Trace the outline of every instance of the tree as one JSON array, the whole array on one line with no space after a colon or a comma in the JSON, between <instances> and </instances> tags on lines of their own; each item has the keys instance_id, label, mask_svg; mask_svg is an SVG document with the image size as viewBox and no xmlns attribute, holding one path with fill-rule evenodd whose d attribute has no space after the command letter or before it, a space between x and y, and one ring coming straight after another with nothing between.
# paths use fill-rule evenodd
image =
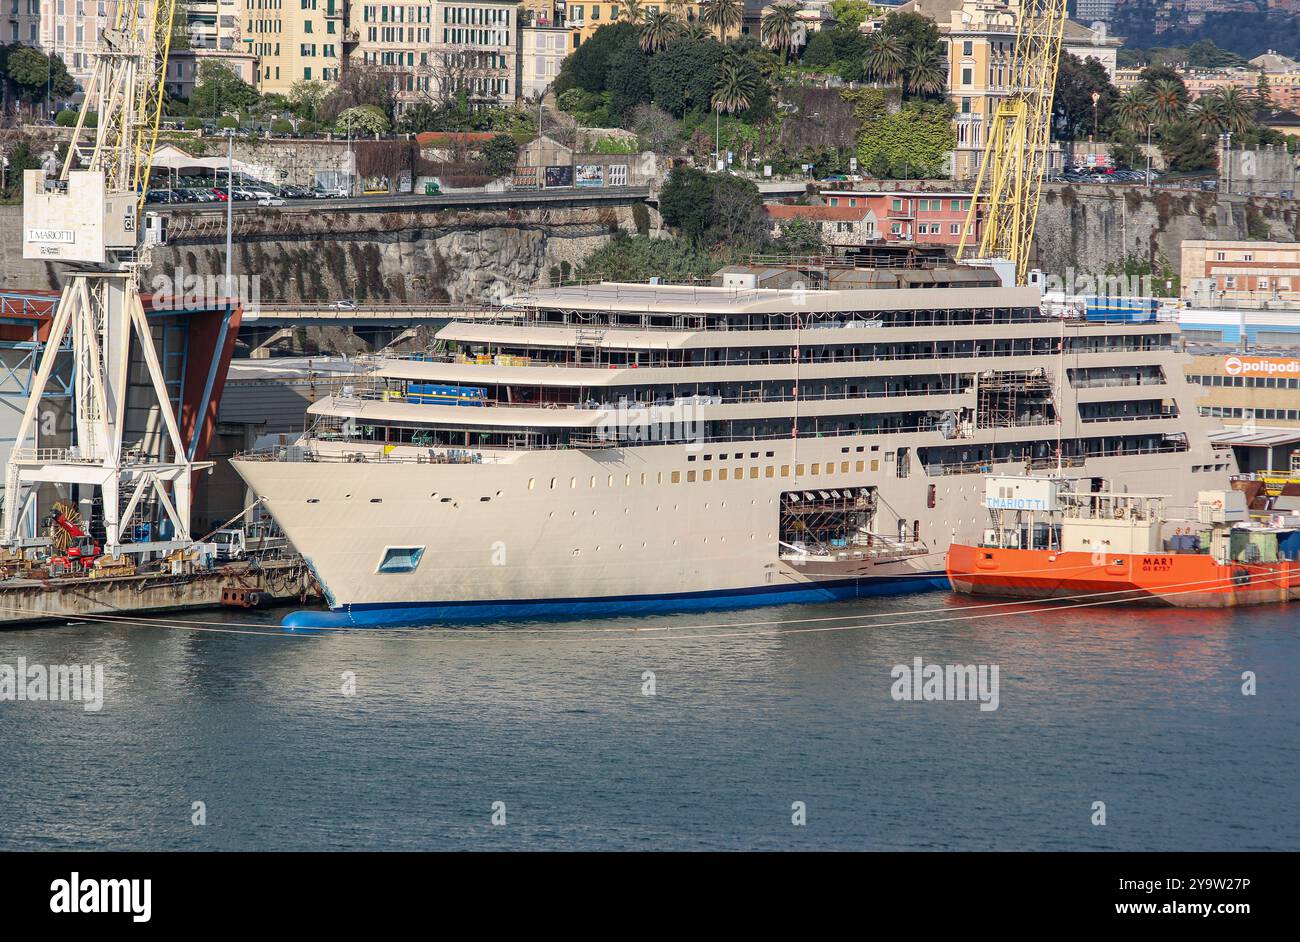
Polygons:
<instances>
[{"instance_id":1,"label":"tree","mask_svg":"<svg viewBox=\"0 0 1300 942\"><path fill-rule=\"evenodd\" d=\"M695 244L701 243L709 226L710 207L712 195L708 174L688 167L674 167L660 193L659 209L665 223L679 230L684 239Z\"/></svg>"},{"instance_id":2,"label":"tree","mask_svg":"<svg viewBox=\"0 0 1300 942\"><path fill-rule=\"evenodd\" d=\"M246 110L258 101L259 96L255 88L241 79L232 69L222 63L214 61L205 61L200 64L196 84L189 99L190 110L199 117L216 116L226 112Z\"/></svg>"},{"instance_id":3,"label":"tree","mask_svg":"<svg viewBox=\"0 0 1300 942\"><path fill-rule=\"evenodd\" d=\"M315 120L320 106L329 92L329 87L323 81L303 79L296 82L290 87L288 98L292 108L299 117Z\"/></svg>"},{"instance_id":4,"label":"tree","mask_svg":"<svg viewBox=\"0 0 1300 942\"><path fill-rule=\"evenodd\" d=\"M767 240L768 228L759 191L752 182L730 174L710 174L688 167L678 167L673 169L660 195L660 211L665 223L678 229L686 242L698 246L713 246L721 243L733 249L762 247Z\"/></svg>"},{"instance_id":5,"label":"tree","mask_svg":"<svg viewBox=\"0 0 1300 942\"><path fill-rule=\"evenodd\" d=\"M618 0L619 17L620 21L634 25L638 25L642 22L644 14L641 5L640 0Z\"/></svg>"},{"instance_id":6,"label":"tree","mask_svg":"<svg viewBox=\"0 0 1300 942\"><path fill-rule=\"evenodd\" d=\"M72 95L77 89L76 83L68 73L63 59L57 53L47 56L35 48L10 45L6 63L6 70L9 80L13 82L20 98L30 104L45 100L48 94L51 104Z\"/></svg>"},{"instance_id":7,"label":"tree","mask_svg":"<svg viewBox=\"0 0 1300 942\"><path fill-rule=\"evenodd\" d=\"M884 83L891 83L897 79L905 65L906 47L899 35L887 33L882 30L872 33L868 39L868 46L865 62L868 73L877 80Z\"/></svg>"},{"instance_id":8,"label":"tree","mask_svg":"<svg viewBox=\"0 0 1300 942\"><path fill-rule=\"evenodd\" d=\"M946 73L943 65L942 54L938 46L918 46L913 48L907 66L905 78L905 91L914 96L929 96L941 94L946 84Z\"/></svg>"},{"instance_id":9,"label":"tree","mask_svg":"<svg viewBox=\"0 0 1300 942\"><path fill-rule=\"evenodd\" d=\"M762 42L769 48L779 50L783 64L787 61L788 57L797 47L800 24L798 6L790 2L783 2L772 5L761 21Z\"/></svg>"},{"instance_id":10,"label":"tree","mask_svg":"<svg viewBox=\"0 0 1300 942\"><path fill-rule=\"evenodd\" d=\"M1176 172L1193 172L1212 169L1217 165L1217 153L1211 138L1207 138L1191 120L1181 120L1161 129L1160 150L1169 169Z\"/></svg>"},{"instance_id":11,"label":"tree","mask_svg":"<svg viewBox=\"0 0 1300 942\"><path fill-rule=\"evenodd\" d=\"M1153 119L1149 91L1140 85L1128 90L1116 103L1114 114L1121 128L1135 134L1144 133L1149 124L1153 124Z\"/></svg>"},{"instance_id":12,"label":"tree","mask_svg":"<svg viewBox=\"0 0 1300 942\"><path fill-rule=\"evenodd\" d=\"M348 108L337 116L335 123L340 132L354 134L386 134L391 126L388 117L380 107L366 104Z\"/></svg>"},{"instance_id":13,"label":"tree","mask_svg":"<svg viewBox=\"0 0 1300 942\"><path fill-rule=\"evenodd\" d=\"M719 79L724 51L723 46L711 37L699 42L677 41L650 57L648 72L653 101L677 117L681 117L693 109L706 110L710 108L714 87Z\"/></svg>"},{"instance_id":14,"label":"tree","mask_svg":"<svg viewBox=\"0 0 1300 942\"><path fill-rule=\"evenodd\" d=\"M748 73L733 62L724 62L719 79L713 90L711 101L712 106L715 110L732 114L748 109L754 100L757 89L756 83L752 75Z\"/></svg>"},{"instance_id":15,"label":"tree","mask_svg":"<svg viewBox=\"0 0 1300 942\"><path fill-rule=\"evenodd\" d=\"M781 253L795 256L812 256L824 254L826 248L819 222L796 216L782 222L780 226L781 232L776 241Z\"/></svg>"},{"instance_id":16,"label":"tree","mask_svg":"<svg viewBox=\"0 0 1300 942\"><path fill-rule=\"evenodd\" d=\"M557 95L573 88L580 88L590 92L598 93L605 91L610 59L618 50L639 47L639 32L636 26L625 21L600 27L564 60L553 87Z\"/></svg>"},{"instance_id":17,"label":"tree","mask_svg":"<svg viewBox=\"0 0 1300 942\"><path fill-rule=\"evenodd\" d=\"M1180 81L1176 82L1168 79L1160 79L1151 86L1150 97L1150 106L1153 121L1158 125L1164 126L1180 120L1184 117L1187 103L1187 94L1185 86Z\"/></svg>"},{"instance_id":18,"label":"tree","mask_svg":"<svg viewBox=\"0 0 1300 942\"><path fill-rule=\"evenodd\" d=\"M744 0L710 0L701 13L701 21L706 25L718 31L720 41L725 42L728 34L731 29L739 27L743 20Z\"/></svg>"},{"instance_id":19,"label":"tree","mask_svg":"<svg viewBox=\"0 0 1300 942\"><path fill-rule=\"evenodd\" d=\"M1258 111L1268 111L1274 108L1272 97L1272 92L1271 85L1265 72L1261 71L1257 80L1255 92L1255 106Z\"/></svg>"},{"instance_id":20,"label":"tree","mask_svg":"<svg viewBox=\"0 0 1300 942\"><path fill-rule=\"evenodd\" d=\"M1119 96L1104 65L1092 56L1082 60L1070 53L1062 53L1060 60L1053 100L1053 114L1059 139L1074 140L1092 133L1095 119L1098 130L1106 126ZM1099 95L1095 111L1092 96L1095 91Z\"/></svg>"},{"instance_id":21,"label":"tree","mask_svg":"<svg viewBox=\"0 0 1300 942\"><path fill-rule=\"evenodd\" d=\"M391 124L396 99L393 88L393 73L373 63L359 62L354 61L341 73L341 77L319 106L319 119L327 123L335 121L344 112L351 108L369 105L379 110Z\"/></svg>"},{"instance_id":22,"label":"tree","mask_svg":"<svg viewBox=\"0 0 1300 942\"><path fill-rule=\"evenodd\" d=\"M651 103L637 105L631 112L629 126L638 136L639 145L642 149L660 153L674 152L680 148L682 130L677 121L663 109Z\"/></svg>"},{"instance_id":23,"label":"tree","mask_svg":"<svg viewBox=\"0 0 1300 942\"><path fill-rule=\"evenodd\" d=\"M832 17L839 26L849 29L858 30L868 17L878 15L878 9L864 0L832 0L830 7Z\"/></svg>"},{"instance_id":24,"label":"tree","mask_svg":"<svg viewBox=\"0 0 1300 942\"><path fill-rule=\"evenodd\" d=\"M681 21L671 14L666 12L655 11L647 15L640 31L639 45L644 52L652 53L667 46L681 31Z\"/></svg>"},{"instance_id":25,"label":"tree","mask_svg":"<svg viewBox=\"0 0 1300 942\"><path fill-rule=\"evenodd\" d=\"M610 59L606 82L608 98L607 114L611 122L621 124L625 122L630 111L639 105L652 99L652 90L649 74L650 66L650 57L633 46L619 49ZM651 14L661 16L667 14Z\"/></svg>"},{"instance_id":26,"label":"tree","mask_svg":"<svg viewBox=\"0 0 1300 942\"><path fill-rule=\"evenodd\" d=\"M513 138L505 134L498 134L486 142L479 150L479 155L493 177L499 177L513 172L518 158L518 145Z\"/></svg>"}]
</instances>

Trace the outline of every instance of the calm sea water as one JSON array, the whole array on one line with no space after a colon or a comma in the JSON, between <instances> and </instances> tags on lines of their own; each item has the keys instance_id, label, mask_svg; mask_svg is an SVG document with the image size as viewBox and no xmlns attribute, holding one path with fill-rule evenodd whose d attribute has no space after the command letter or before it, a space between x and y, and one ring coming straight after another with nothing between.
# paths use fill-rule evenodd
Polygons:
<instances>
[{"instance_id":1,"label":"calm sea water","mask_svg":"<svg viewBox=\"0 0 1300 942\"><path fill-rule=\"evenodd\" d=\"M157 627L82 624L0 633L0 664L104 664L105 706L96 714L70 703L0 702L0 848L45 849L1115 849L1300 849L1300 642L1296 607L1186 612L1099 607L1010 614L933 593L878 601L659 618L321 635L282 633L278 615L205 613ZM974 702L895 702L890 669L920 656L928 663L999 665L1000 707L983 713ZM1258 695L1242 696L1242 672L1257 674ZM805 803L807 825L791 824L793 802ZM1105 802L1106 826L1089 823L1097 801ZM192 825L194 802L204 802L206 825ZM491 824L495 802L504 802L505 826ZM654 673L654 696L643 694L646 670Z\"/></svg>"}]
</instances>

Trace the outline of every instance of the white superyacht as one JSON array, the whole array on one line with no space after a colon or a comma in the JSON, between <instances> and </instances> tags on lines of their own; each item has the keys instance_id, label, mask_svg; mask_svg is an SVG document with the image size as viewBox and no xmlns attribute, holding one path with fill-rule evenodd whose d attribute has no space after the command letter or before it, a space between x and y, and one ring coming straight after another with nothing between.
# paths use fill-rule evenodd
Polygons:
<instances>
[{"instance_id":1,"label":"white superyacht","mask_svg":"<svg viewBox=\"0 0 1300 942\"><path fill-rule=\"evenodd\" d=\"M293 447L235 458L234 465L314 569L331 608L288 615L288 626L414 625L473 619L570 617L830 600L944 587L944 555L950 542L978 542L987 523L983 504L985 475L1054 471L1101 489L1172 494L1171 504L1192 507L1198 490L1221 486L1236 468L1231 452L1210 445L1215 420L1198 416L1176 325L1155 319L1119 322L1043 315L1037 287L1004 287L990 269L945 265L914 269L867 269L843 259L769 261L723 269L708 286L608 283L539 289L510 298L499 318L451 323L439 332L436 353L379 359L364 379L311 406L309 429Z\"/></svg>"}]
</instances>

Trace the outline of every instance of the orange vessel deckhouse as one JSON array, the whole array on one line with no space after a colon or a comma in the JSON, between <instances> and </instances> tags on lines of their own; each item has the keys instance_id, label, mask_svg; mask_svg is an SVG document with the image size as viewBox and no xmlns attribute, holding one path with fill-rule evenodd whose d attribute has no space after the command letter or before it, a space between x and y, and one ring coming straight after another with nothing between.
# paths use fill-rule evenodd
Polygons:
<instances>
[{"instance_id":1,"label":"orange vessel deckhouse","mask_svg":"<svg viewBox=\"0 0 1300 942\"><path fill-rule=\"evenodd\" d=\"M1167 518L1164 496L1107 492L1081 488L1101 485L1097 480L1074 481L1038 476L988 478L985 503L990 519L980 546L952 543L947 556L947 573L954 591L985 596L1145 603L1187 607L1222 607L1280 602L1300 598L1300 521L1292 515L1251 522L1244 495L1236 490L1201 491L1186 519Z\"/></svg>"}]
</instances>

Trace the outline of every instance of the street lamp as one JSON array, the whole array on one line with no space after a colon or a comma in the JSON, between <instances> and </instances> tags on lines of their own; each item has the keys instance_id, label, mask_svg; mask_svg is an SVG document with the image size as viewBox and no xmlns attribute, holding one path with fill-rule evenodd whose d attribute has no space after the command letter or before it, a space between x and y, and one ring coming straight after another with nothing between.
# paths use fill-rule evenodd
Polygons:
<instances>
[{"instance_id":1,"label":"street lamp","mask_svg":"<svg viewBox=\"0 0 1300 942\"><path fill-rule=\"evenodd\" d=\"M1149 189L1152 187L1151 168L1151 149L1152 143L1151 139L1152 131L1152 123L1148 121L1147 128L1146 165L1146 182Z\"/></svg>"},{"instance_id":2,"label":"street lamp","mask_svg":"<svg viewBox=\"0 0 1300 942\"><path fill-rule=\"evenodd\" d=\"M1095 90L1091 93L1091 97L1093 108L1094 118L1093 141L1095 142L1098 131L1098 104L1101 96L1099 92Z\"/></svg>"}]
</instances>

